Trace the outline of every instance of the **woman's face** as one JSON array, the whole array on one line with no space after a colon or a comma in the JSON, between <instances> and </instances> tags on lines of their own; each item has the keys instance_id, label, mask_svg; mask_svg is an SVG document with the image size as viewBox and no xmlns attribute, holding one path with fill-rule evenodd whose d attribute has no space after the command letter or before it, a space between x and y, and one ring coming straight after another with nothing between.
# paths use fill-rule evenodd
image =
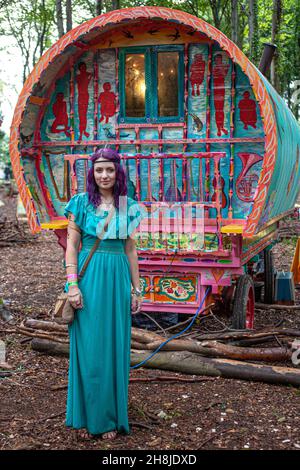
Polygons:
<instances>
[{"instance_id":1,"label":"woman's face","mask_svg":"<svg viewBox=\"0 0 300 470\"><path fill-rule=\"evenodd\" d=\"M113 189L116 179L116 172L114 163L113 163L108 160L104 162L104 158L101 158L102 162L95 162L94 167L94 177L97 185L100 190L103 189L107 190L108 189Z\"/></svg>"}]
</instances>

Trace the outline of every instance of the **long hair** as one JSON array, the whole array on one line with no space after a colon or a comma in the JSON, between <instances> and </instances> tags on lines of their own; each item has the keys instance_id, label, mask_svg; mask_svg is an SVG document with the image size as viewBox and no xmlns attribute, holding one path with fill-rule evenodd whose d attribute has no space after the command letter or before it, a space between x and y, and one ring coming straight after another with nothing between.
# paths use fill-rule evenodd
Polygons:
<instances>
[{"instance_id":1,"label":"long hair","mask_svg":"<svg viewBox=\"0 0 300 470\"><path fill-rule=\"evenodd\" d=\"M101 195L98 187L95 180L94 175L94 166L96 159L103 158L113 162L115 167L116 173L116 179L115 184L113 188L113 192L115 207L119 208L119 196L123 196L127 195L127 188L126 175L121 163L120 155L114 150L110 148L105 148L98 150L93 154L89 157L92 162L92 166L89 170L87 180L87 189L89 202L96 208L101 202Z\"/></svg>"}]
</instances>

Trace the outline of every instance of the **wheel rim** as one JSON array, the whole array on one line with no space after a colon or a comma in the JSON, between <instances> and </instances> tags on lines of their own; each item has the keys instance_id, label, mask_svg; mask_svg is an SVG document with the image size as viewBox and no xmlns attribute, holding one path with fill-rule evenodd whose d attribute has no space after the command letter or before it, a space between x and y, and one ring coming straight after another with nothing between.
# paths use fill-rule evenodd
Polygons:
<instances>
[{"instance_id":1,"label":"wheel rim","mask_svg":"<svg viewBox=\"0 0 300 470\"><path fill-rule=\"evenodd\" d=\"M254 326L254 309L255 305L254 296L254 291L253 287L250 287L248 295L247 303L246 318L246 328L248 329L252 329Z\"/></svg>"}]
</instances>

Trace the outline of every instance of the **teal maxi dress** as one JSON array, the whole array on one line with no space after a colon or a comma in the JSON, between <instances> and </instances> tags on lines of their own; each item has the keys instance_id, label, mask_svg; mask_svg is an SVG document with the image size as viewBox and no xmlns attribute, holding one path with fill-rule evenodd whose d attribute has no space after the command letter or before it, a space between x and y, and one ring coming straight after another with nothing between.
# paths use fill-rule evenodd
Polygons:
<instances>
[{"instance_id":1,"label":"teal maxi dress","mask_svg":"<svg viewBox=\"0 0 300 470\"><path fill-rule=\"evenodd\" d=\"M125 238L119 238L121 231L123 236L129 236L138 225L143 217L143 210L137 202L128 197L126 201L128 213L120 217L118 209L109 224L109 228L90 261L79 286L83 296L83 308L76 310L73 323L68 327L70 344L66 417L65 425L76 429L85 428L92 434L100 434L114 430L126 434L130 433L128 418L128 390L130 367L131 313L131 277L129 261L125 252ZM88 202L88 193L81 193L72 197L66 206L64 214L72 213L75 217L75 222L82 231L82 248L78 255L78 271L79 273L104 224L108 211L98 211Z\"/></svg>"}]
</instances>

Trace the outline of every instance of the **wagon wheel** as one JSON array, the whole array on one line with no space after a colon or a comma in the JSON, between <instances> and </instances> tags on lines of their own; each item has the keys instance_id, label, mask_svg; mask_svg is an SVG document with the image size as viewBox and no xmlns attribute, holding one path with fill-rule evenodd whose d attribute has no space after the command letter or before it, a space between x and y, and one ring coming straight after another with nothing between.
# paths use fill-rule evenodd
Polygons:
<instances>
[{"instance_id":1,"label":"wagon wheel","mask_svg":"<svg viewBox=\"0 0 300 470\"><path fill-rule=\"evenodd\" d=\"M232 327L235 329L252 329L254 326L254 311L255 305L254 284L251 276L247 275L243 275L238 279L234 301L232 320Z\"/></svg>"},{"instance_id":2,"label":"wagon wheel","mask_svg":"<svg viewBox=\"0 0 300 470\"><path fill-rule=\"evenodd\" d=\"M274 271L273 254L271 250L266 249L265 251L264 249L264 303L269 304L273 304L274 300L274 288L275 290L274 281Z\"/></svg>"}]
</instances>

